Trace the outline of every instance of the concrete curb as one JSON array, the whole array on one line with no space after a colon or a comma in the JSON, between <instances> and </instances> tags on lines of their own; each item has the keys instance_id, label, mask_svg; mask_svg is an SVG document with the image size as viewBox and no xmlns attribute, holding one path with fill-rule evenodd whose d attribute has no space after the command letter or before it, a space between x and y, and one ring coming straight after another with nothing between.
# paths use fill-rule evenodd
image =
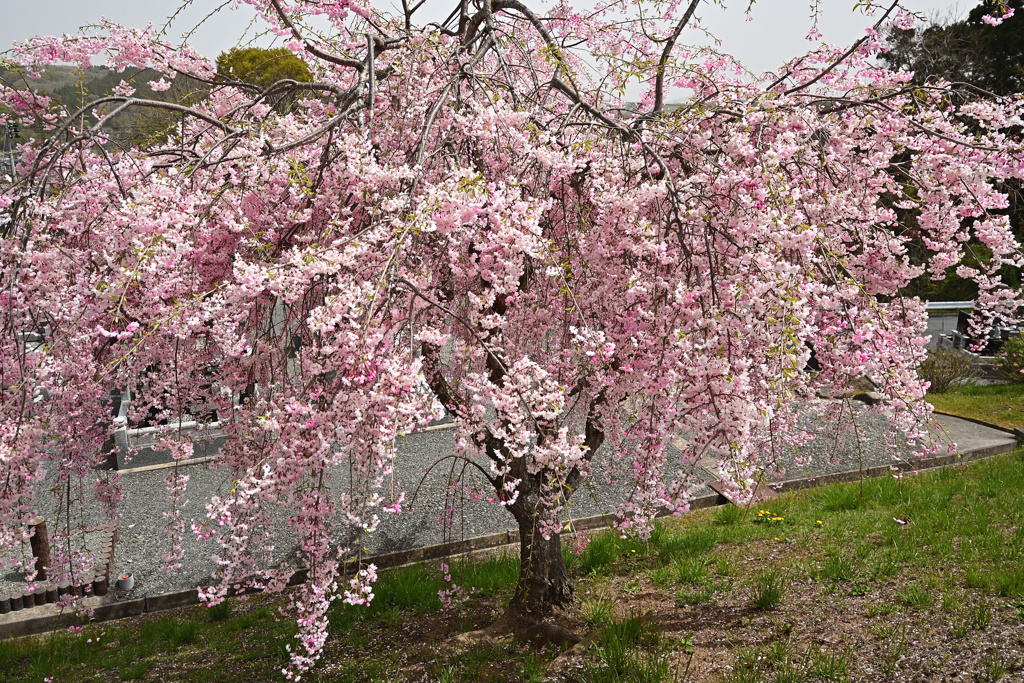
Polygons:
<instances>
[{"instance_id":1,"label":"concrete curb","mask_svg":"<svg viewBox=\"0 0 1024 683\"><path fill-rule=\"evenodd\" d=\"M937 410L933 410L933 415L940 415L948 417L952 417L992 429L1004 432L1012 435L1023 430L1019 429L1016 430L990 423L977 419L953 414Z\"/></svg>"},{"instance_id":2,"label":"concrete curb","mask_svg":"<svg viewBox=\"0 0 1024 683\"><path fill-rule=\"evenodd\" d=\"M203 457L186 459L175 462L161 463L131 468L117 470L119 474L126 474L146 472L171 468L208 463L217 459L217 456L205 456Z\"/></svg>"},{"instance_id":3,"label":"concrete curb","mask_svg":"<svg viewBox=\"0 0 1024 683\"><path fill-rule=\"evenodd\" d=\"M95 607L92 617L93 621L105 621L135 616L145 613L146 601L145 597L137 599L112 602Z\"/></svg>"},{"instance_id":4,"label":"concrete curb","mask_svg":"<svg viewBox=\"0 0 1024 683\"><path fill-rule=\"evenodd\" d=\"M191 590L171 592L152 596L147 596L143 599L145 603L144 608L144 612L153 612L171 609L197 604L199 603L198 589L191 589Z\"/></svg>"},{"instance_id":5,"label":"concrete curb","mask_svg":"<svg viewBox=\"0 0 1024 683\"><path fill-rule=\"evenodd\" d=\"M849 482L891 474L894 468L903 472L933 469L985 459L1010 452L1016 448L1018 444L1007 443L914 462L905 462L813 477L788 480L773 486L782 492L805 489L824 484ZM362 558L363 563L371 562L381 569L397 568L409 564L462 555L509 545L519 541L518 530L508 531L447 543ZM85 598L84 603L93 610L92 621L106 621L199 604L198 590L190 589L118 602L113 596ZM81 623L82 619L72 614L63 614L53 605L45 605L20 618L21 614L0 614L0 639L34 635ZM597 529L611 526L617 519L612 513L571 520L573 531ZM690 511L728 504L728 500L721 494L713 493L691 500ZM298 569L288 585L301 585L307 578L306 569ZM1010 434L1024 430L1011 430L968 418L960 418ZM669 516L666 511L657 517Z\"/></svg>"},{"instance_id":6,"label":"concrete curb","mask_svg":"<svg viewBox=\"0 0 1024 683\"><path fill-rule=\"evenodd\" d=\"M72 614L64 614L56 613L22 619L15 622L0 624L0 639L7 639L40 634L75 625L81 625L84 620Z\"/></svg>"},{"instance_id":7,"label":"concrete curb","mask_svg":"<svg viewBox=\"0 0 1024 683\"><path fill-rule=\"evenodd\" d=\"M178 461L169 461L129 468L120 468L116 466L111 468L122 474L140 473L179 467L209 463L218 460L218 455L195 457ZM454 429L457 425L452 422L434 424L423 428L419 433L427 433L439 430ZM122 444L123 440L117 442L117 449L127 449L126 441ZM118 433L125 432L122 428ZM123 459L115 462L123 462Z\"/></svg>"},{"instance_id":8,"label":"concrete curb","mask_svg":"<svg viewBox=\"0 0 1024 683\"><path fill-rule=\"evenodd\" d=\"M784 481L777 485L782 492L804 489L823 484L846 483L888 475L895 470L903 473L934 469L976 461L1011 452L1016 448L1017 444L1009 443L1000 445L974 449L965 453L952 454L923 460L916 462L902 462L850 471L823 475L819 477L804 478Z\"/></svg>"}]
</instances>

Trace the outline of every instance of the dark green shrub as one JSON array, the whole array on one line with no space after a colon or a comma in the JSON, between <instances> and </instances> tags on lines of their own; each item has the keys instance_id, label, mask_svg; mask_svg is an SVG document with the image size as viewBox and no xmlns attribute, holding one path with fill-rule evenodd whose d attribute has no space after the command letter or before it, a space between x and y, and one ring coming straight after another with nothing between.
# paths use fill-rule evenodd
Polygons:
<instances>
[{"instance_id":1,"label":"dark green shrub","mask_svg":"<svg viewBox=\"0 0 1024 683\"><path fill-rule=\"evenodd\" d=\"M999 353L996 357L995 362L996 367L1012 382L1019 383L1024 383L1024 337L1015 337L1006 342Z\"/></svg>"}]
</instances>

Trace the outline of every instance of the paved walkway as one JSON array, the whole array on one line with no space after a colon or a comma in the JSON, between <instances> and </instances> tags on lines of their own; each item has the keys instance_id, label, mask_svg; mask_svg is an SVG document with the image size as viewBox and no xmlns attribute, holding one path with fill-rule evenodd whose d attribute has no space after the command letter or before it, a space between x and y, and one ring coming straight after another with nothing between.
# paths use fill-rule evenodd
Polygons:
<instances>
[{"instance_id":1,"label":"paved walkway","mask_svg":"<svg viewBox=\"0 0 1024 683\"><path fill-rule=\"evenodd\" d=\"M207 584L215 566L209 558L216 548L212 541L200 542L190 533L186 533L184 568L172 573L162 572L160 555L169 549L170 541L162 531L166 504L165 470L126 473L121 478L124 493L114 567L116 572L133 571L136 587L129 593L111 590L111 595L120 600L184 590ZM838 444L818 439L802 450L801 455L812 459L807 467L788 467L782 480L798 486L808 479L827 480L899 464L883 444L884 418L865 415L861 422L866 437L859 452L851 437ZM438 467L411 509L399 516L386 515L378 530L361 542L371 555L434 545L448 540L438 517L444 506L442 482L448 468ZM426 466L451 449L453 430L435 429L402 439L395 475L410 495ZM938 416L938 421L959 445L959 454L966 460L1010 451L1017 445L1013 434L954 417ZM454 540L504 532L514 526L506 510L482 501L466 500L464 508L456 512ZM188 523L205 521L203 503L213 494L231 488L227 475L204 463L187 467L190 478L184 515ZM575 519L609 512L622 498L622 489L604 482L596 475L575 495L570 512ZM277 561L288 561L295 556L295 538L280 540L273 554ZM19 576L12 574L0 578L0 590L17 588ZM96 524L104 521L92 506L85 513ZM702 467L697 473L708 483L718 478ZM282 510L275 517L284 529L286 512ZM46 608L24 610L25 617ZM913 465L924 467L941 461L922 462ZM711 488L705 487L700 494L712 495ZM44 498L41 509L48 509Z\"/></svg>"}]
</instances>

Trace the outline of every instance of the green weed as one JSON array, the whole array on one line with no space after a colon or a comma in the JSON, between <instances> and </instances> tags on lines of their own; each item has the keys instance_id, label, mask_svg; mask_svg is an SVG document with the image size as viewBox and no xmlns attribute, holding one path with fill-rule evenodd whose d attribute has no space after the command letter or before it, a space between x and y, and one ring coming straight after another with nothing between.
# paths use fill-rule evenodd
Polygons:
<instances>
[{"instance_id":1,"label":"green weed","mask_svg":"<svg viewBox=\"0 0 1024 683\"><path fill-rule=\"evenodd\" d=\"M584 574L600 573L608 568L620 555L617 539L613 533L607 532L594 536L580 557L580 567Z\"/></svg>"},{"instance_id":2,"label":"green weed","mask_svg":"<svg viewBox=\"0 0 1024 683\"><path fill-rule=\"evenodd\" d=\"M880 667L885 677L892 677L895 672L899 662L904 656L907 651L906 630L905 622L899 629L894 625L881 625L872 627L871 631L877 635L883 642L883 654Z\"/></svg>"},{"instance_id":3,"label":"green weed","mask_svg":"<svg viewBox=\"0 0 1024 683\"><path fill-rule=\"evenodd\" d=\"M484 597L505 592L514 586L520 570L519 558L509 553L502 553L501 555L480 560L467 560L454 563L451 567L453 582L468 589L473 589L476 595Z\"/></svg>"},{"instance_id":4,"label":"green weed","mask_svg":"<svg viewBox=\"0 0 1024 683\"><path fill-rule=\"evenodd\" d=\"M231 604L226 600L225 600L207 609L207 614L211 621L222 621L228 618L231 612Z\"/></svg>"},{"instance_id":5,"label":"green weed","mask_svg":"<svg viewBox=\"0 0 1024 683\"><path fill-rule=\"evenodd\" d=\"M829 554L822 564L822 574L833 581L848 581L854 578L855 574L855 570L852 560L837 550Z\"/></svg>"},{"instance_id":6,"label":"green weed","mask_svg":"<svg viewBox=\"0 0 1024 683\"><path fill-rule=\"evenodd\" d=\"M979 673L978 679L986 683L995 683L1003 677L1006 671L1006 664L1001 656L997 647L991 650L983 657L982 664L982 669Z\"/></svg>"},{"instance_id":7,"label":"green weed","mask_svg":"<svg viewBox=\"0 0 1024 683\"><path fill-rule=\"evenodd\" d=\"M652 545L657 548L659 560L663 563L668 563L678 559L705 554L715 547L719 538L718 533L713 527L703 526L683 533L664 533L661 538L656 538L652 534Z\"/></svg>"},{"instance_id":8,"label":"green weed","mask_svg":"<svg viewBox=\"0 0 1024 683\"><path fill-rule=\"evenodd\" d=\"M532 652L527 652L524 656L519 671L521 677L525 683L541 683L544 679L547 673L547 667L544 661Z\"/></svg>"},{"instance_id":9,"label":"green weed","mask_svg":"<svg viewBox=\"0 0 1024 683\"><path fill-rule=\"evenodd\" d=\"M681 590L676 593L676 604L681 607L690 605L694 605L708 603L714 601L714 592L710 590L701 590L695 591Z\"/></svg>"},{"instance_id":10,"label":"green weed","mask_svg":"<svg viewBox=\"0 0 1024 683\"><path fill-rule=\"evenodd\" d=\"M728 526L737 524L745 518L745 510L735 505L727 504L719 508L715 517L715 523Z\"/></svg>"},{"instance_id":11,"label":"green weed","mask_svg":"<svg viewBox=\"0 0 1024 683\"><path fill-rule=\"evenodd\" d=\"M587 599L585 598L580 601L579 608L580 615L584 622L592 626L600 626L608 624L612 619L613 613L612 604L610 601L602 599Z\"/></svg>"},{"instance_id":12,"label":"green weed","mask_svg":"<svg viewBox=\"0 0 1024 683\"><path fill-rule=\"evenodd\" d=\"M941 607L944 612L956 612L962 607L963 601L962 593L950 591L943 594L941 600Z\"/></svg>"},{"instance_id":13,"label":"green weed","mask_svg":"<svg viewBox=\"0 0 1024 683\"><path fill-rule=\"evenodd\" d=\"M991 604L987 600L983 600L974 605L971 611L971 625L975 630L982 631L986 631L992 622L993 613Z\"/></svg>"},{"instance_id":14,"label":"green weed","mask_svg":"<svg viewBox=\"0 0 1024 683\"><path fill-rule=\"evenodd\" d=\"M854 510L860 507L864 500L858 487L849 485L840 485L823 488L818 498L824 510L831 512L838 512Z\"/></svg>"},{"instance_id":15,"label":"green weed","mask_svg":"<svg viewBox=\"0 0 1024 683\"><path fill-rule=\"evenodd\" d=\"M752 606L760 610L766 611L778 607L783 601L785 597L786 582L781 572L773 568L761 572L753 579L750 602Z\"/></svg>"},{"instance_id":16,"label":"green weed","mask_svg":"<svg viewBox=\"0 0 1024 683\"><path fill-rule=\"evenodd\" d=\"M732 669L720 677L720 683L767 683L763 675L758 661L759 655L756 651L748 650L740 650L737 654L737 659Z\"/></svg>"},{"instance_id":17,"label":"green weed","mask_svg":"<svg viewBox=\"0 0 1024 683\"><path fill-rule=\"evenodd\" d=\"M694 585L701 585L707 582L709 575L709 569L710 561L704 557L698 556L678 559L673 564L673 569L675 574L676 580L682 583Z\"/></svg>"},{"instance_id":18,"label":"green weed","mask_svg":"<svg viewBox=\"0 0 1024 683\"><path fill-rule=\"evenodd\" d=\"M416 564L381 573L374 587L374 599L369 606L372 611L379 613L390 607L396 607L401 610L412 610L420 614L440 608L438 591L444 588L444 583L437 569L424 564Z\"/></svg>"},{"instance_id":19,"label":"green weed","mask_svg":"<svg viewBox=\"0 0 1024 683\"><path fill-rule=\"evenodd\" d=\"M613 620L601 629L600 636L601 646L598 652L598 664L587 669L583 679L589 683L659 683L668 679L671 672L664 641L660 633L648 625L644 617L635 614L619 620Z\"/></svg>"},{"instance_id":20,"label":"green weed","mask_svg":"<svg viewBox=\"0 0 1024 683\"><path fill-rule=\"evenodd\" d=\"M121 680L129 681L143 678L148 672L152 666L152 663L148 661L140 661L125 665L119 669L119 676Z\"/></svg>"},{"instance_id":21,"label":"green weed","mask_svg":"<svg viewBox=\"0 0 1024 683\"><path fill-rule=\"evenodd\" d=\"M934 598L930 591L922 585L914 583L897 592L897 596L903 605L916 609L924 609L933 604Z\"/></svg>"},{"instance_id":22,"label":"green weed","mask_svg":"<svg viewBox=\"0 0 1024 683\"><path fill-rule=\"evenodd\" d=\"M850 665L852 661L852 651L848 649L840 651L826 651L818 649L812 649L808 656L808 669L811 674L821 680L828 681L840 681L845 680L849 673Z\"/></svg>"}]
</instances>

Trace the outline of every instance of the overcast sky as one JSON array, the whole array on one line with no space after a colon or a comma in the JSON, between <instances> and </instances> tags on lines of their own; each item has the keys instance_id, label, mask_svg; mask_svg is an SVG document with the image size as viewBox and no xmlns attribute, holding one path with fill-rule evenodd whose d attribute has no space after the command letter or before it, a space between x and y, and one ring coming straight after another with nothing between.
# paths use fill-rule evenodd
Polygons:
<instances>
[{"instance_id":1,"label":"overcast sky","mask_svg":"<svg viewBox=\"0 0 1024 683\"><path fill-rule=\"evenodd\" d=\"M697 12L705 27L721 40L721 49L734 55L750 69L757 72L776 68L783 62L807 50L809 45L805 38L811 26L809 0L760 0L751 11L752 21L746 22L743 12L747 0L731 0L727 9L704 5ZM0 50L7 49L12 43L38 35L56 35L76 32L80 27L104 18L129 26L143 27L150 23L160 28L181 4L180 0L5 0L0 8ZM252 9L244 4L239 10L219 12L196 31L188 41L202 53L212 58L235 44L253 17ZM858 38L876 19L851 10L855 0L819 0L823 11L818 27L827 43L847 44ZM177 38L191 29L224 0L193 0L193 6L186 8L171 26L169 37ZM946 13L953 4L950 0L905 0L906 6L929 15ZM689 31L688 44L709 44L708 37L696 31ZM428 0L428 7L436 6L435 15L452 7L452 1ZM978 1L968 0L959 4L961 16ZM382 6L401 5L391 0L376 0Z\"/></svg>"}]
</instances>

